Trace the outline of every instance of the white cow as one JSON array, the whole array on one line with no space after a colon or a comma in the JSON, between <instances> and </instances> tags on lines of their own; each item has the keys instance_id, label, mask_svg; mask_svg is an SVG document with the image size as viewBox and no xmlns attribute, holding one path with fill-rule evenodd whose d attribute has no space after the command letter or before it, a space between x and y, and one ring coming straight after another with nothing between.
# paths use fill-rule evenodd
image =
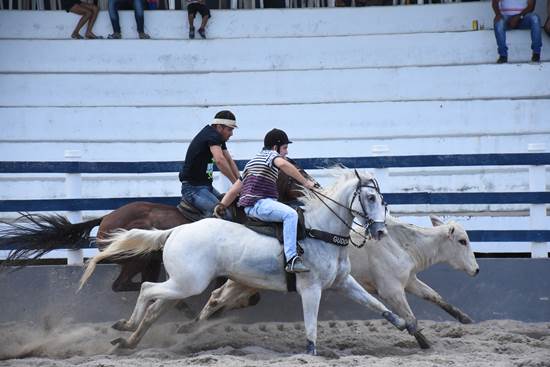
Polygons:
<instances>
[{"instance_id":1,"label":"white cow","mask_svg":"<svg viewBox=\"0 0 550 367\"><path fill-rule=\"evenodd\" d=\"M385 223L389 234L379 241L367 241L364 247L358 248L350 246L351 275L368 291L377 295L396 313L407 321L407 325L413 326L410 331L417 329L417 321L406 299L405 291L436 304L462 323L471 323L472 319L458 308L445 301L437 292L417 278L416 274L437 263L447 263L457 270L462 270L472 276L478 275L479 268L469 242L468 235L461 225L452 221L445 225L438 217L431 216L430 218L434 227L426 228L404 223L389 215ZM257 289L245 286L230 280L228 280L223 286L213 291L209 300L195 321L206 320L215 313L232 309L245 307L256 304L259 298ZM429 348L428 342L420 332L416 331L414 335L422 348ZM189 329L193 324L183 326L182 331ZM355 238L354 243L361 243L359 239Z\"/></svg>"}]
</instances>

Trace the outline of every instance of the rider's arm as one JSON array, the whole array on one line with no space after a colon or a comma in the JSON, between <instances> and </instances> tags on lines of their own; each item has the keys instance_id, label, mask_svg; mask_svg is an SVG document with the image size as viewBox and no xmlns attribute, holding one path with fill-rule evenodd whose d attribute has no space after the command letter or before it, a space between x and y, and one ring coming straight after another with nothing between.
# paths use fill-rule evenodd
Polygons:
<instances>
[{"instance_id":1,"label":"rider's arm","mask_svg":"<svg viewBox=\"0 0 550 367\"><path fill-rule=\"evenodd\" d=\"M227 161L228 161L234 175L238 178L240 174L240 173L237 166L228 150L226 149L227 150L222 150L223 153ZM234 183L234 181L231 182Z\"/></svg>"},{"instance_id":2,"label":"rider's arm","mask_svg":"<svg viewBox=\"0 0 550 367\"><path fill-rule=\"evenodd\" d=\"M298 169L288 161L281 157L276 157L273 162L274 164L286 174L294 179L302 185L310 189L315 187L315 183L309 180L302 176Z\"/></svg>"},{"instance_id":3,"label":"rider's arm","mask_svg":"<svg viewBox=\"0 0 550 367\"><path fill-rule=\"evenodd\" d=\"M224 175L233 183L239 178L237 174L236 176L232 169L230 164L227 160L223 152L221 147L217 145L210 146L210 150L217 166Z\"/></svg>"},{"instance_id":4,"label":"rider's arm","mask_svg":"<svg viewBox=\"0 0 550 367\"><path fill-rule=\"evenodd\" d=\"M240 192L242 187L242 181L238 178L235 182L225 194L220 203L224 205L224 207L227 207L236 199Z\"/></svg>"}]
</instances>

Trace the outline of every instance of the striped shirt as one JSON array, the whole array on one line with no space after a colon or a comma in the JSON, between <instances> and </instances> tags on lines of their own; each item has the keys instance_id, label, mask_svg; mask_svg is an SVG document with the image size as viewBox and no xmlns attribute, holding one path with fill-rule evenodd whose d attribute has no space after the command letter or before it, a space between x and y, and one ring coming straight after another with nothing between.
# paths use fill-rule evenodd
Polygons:
<instances>
[{"instance_id":1,"label":"striped shirt","mask_svg":"<svg viewBox=\"0 0 550 367\"><path fill-rule=\"evenodd\" d=\"M252 206L259 200L265 198L278 198L277 182L278 174L278 169L274 164L274 159L281 156L276 151L270 150L263 150L247 163L243 172L243 183L240 196L237 205L244 207Z\"/></svg>"},{"instance_id":2,"label":"striped shirt","mask_svg":"<svg viewBox=\"0 0 550 367\"><path fill-rule=\"evenodd\" d=\"M528 5L528 0L500 0L499 5L500 10L503 15L516 15L522 12Z\"/></svg>"}]
</instances>

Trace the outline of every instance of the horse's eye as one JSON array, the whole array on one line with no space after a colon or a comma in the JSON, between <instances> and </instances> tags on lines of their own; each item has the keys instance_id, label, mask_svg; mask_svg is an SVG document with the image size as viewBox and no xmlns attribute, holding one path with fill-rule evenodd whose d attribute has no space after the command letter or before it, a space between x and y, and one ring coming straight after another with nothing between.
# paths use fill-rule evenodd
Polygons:
<instances>
[{"instance_id":1,"label":"horse's eye","mask_svg":"<svg viewBox=\"0 0 550 367\"><path fill-rule=\"evenodd\" d=\"M460 241L459 239L459 243L464 246L467 246L467 241L465 239L461 239Z\"/></svg>"},{"instance_id":2,"label":"horse's eye","mask_svg":"<svg viewBox=\"0 0 550 367\"><path fill-rule=\"evenodd\" d=\"M376 201L376 197L373 195L368 195L367 198L369 202L374 202Z\"/></svg>"}]
</instances>

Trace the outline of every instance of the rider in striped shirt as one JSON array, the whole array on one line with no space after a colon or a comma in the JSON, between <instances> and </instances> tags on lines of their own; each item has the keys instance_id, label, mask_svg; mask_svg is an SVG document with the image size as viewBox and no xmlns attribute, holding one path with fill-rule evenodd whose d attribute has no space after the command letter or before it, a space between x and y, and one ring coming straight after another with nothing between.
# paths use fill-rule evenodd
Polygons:
<instances>
[{"instance_id":1,"label":"rider in striped shirt","mask_svg":"<svg viewBox=\"0 0 550 367\"><path fill-rule=\"evenodd\" d=\"M287 261L285 271L292 273L305 272L309 271L296 251L296 237L298 216L295 210L277 200L278 194L276 183L279 169L309 189L314 187L314 182L303 177L297 169L285 159L288 152L288 144L292 143L284 131L277 129L273 129L265 136L263 149L252 159L245 166L242 177L233 184L220 203L214 210L215 214L223 218L225 208L229 205L240 195L237 205L243 207L246 215L268 222L283 222L284 251Z\"/></svg>"}]
</instances>

